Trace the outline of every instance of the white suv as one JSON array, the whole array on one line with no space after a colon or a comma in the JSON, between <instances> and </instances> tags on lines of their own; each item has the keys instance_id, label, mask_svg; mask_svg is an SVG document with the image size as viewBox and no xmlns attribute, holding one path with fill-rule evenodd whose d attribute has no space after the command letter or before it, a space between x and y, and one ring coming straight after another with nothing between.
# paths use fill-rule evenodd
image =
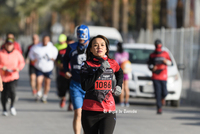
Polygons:
<instances>
[{"instance_id":1,"label":"white suv","mask_svg":"<svg viewBox=\"0 0 200 134\"><path fill-rule=\"evenodd\" d=\"M125 51L129 52L129 60L131 61L132 65L132 78L129 82L130 94L130 96L136 97L153 98L155 97L154 92L153 84L151 79L152 73L148 68L147 62L149 58L149 55L155 50L155 46L152 44L124 44L123 46ZM182 86L182 80L181 78L174 58L170 51L165 47L163 47L163 50L167 51L169 54L172 61L172 65L168 67L168 75L167 86L168 94L166 98L166 101L170 101L171 105L174 106L179 106L179 102L181 94ZM116 46L110 46L110 53L109 53L112 58L114 58L114 53L116 52L117 48Z\"/></svg>"}]
</instances>

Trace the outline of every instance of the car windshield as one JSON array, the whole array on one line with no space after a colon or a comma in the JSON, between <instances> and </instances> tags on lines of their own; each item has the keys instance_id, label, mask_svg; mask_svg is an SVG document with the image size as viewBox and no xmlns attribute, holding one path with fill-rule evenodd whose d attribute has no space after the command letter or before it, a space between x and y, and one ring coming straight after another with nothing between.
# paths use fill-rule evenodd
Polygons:
<instances>
[{"instance_id":1,"label":"car windshield","mask_svg":"<svg viewBox=\"0 0 200 134\"><path fill-rule=\"evenodd\" d=\"M111 45L115 45L119 42L117 40L113 39L107 39L109 40L109 44Z\"/></svg>"},{"instance_id":2,"label":"car windshield","mask_svg":"<svg viewBox=\"0 0 200 134\"><path fill-rule=\"evenodd\" d=\"M149 58L150 54L154 52L154 50L144 49L125 49L125 51L129 52L129 59L131 63L143 64L147 64L147 62Z\"/></svg>"},{"instance_id":3,"label":"car windshield","mask_svg":"<svg viewBox=\"0 0 200 134\"><path fill-rule=\"evenodd\" d=\"M149 58L149 55L155 50L143 49L125 49L125 51L129 52L129 59L131 63L142 64L147 64L147 62ZM114 59L114 55L116 51L114 51L110 50L109 52L109 56Z\"/></svg>"}]
</instances>

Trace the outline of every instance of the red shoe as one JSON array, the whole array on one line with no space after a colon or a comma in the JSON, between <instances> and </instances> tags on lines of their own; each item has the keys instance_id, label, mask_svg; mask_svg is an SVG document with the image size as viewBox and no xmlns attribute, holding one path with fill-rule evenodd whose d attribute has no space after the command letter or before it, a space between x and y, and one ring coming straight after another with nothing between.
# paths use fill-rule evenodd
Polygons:
<instances>
[{"instance_id":1,"label":"red shoe","mask_svg":"<svg viewBox=\"0 0 200 134\"><path fill-rule=\"evenodd\" d=\"M32 94L35 95L37 94L37 90L35 88L33 91L32 89Z\"/></svg>"},{"instance_id":2,"label":"red shoe","mask_svg":"<svg viewBox=\"0 0 200 134\"><path fill-rule=\"evenodd\" d=\"M157 114L162 114L162 109L160 107L157 111Z\"/></svg>"},{"instance_id":3,"label":"red shoe","mask_svg":"<svg viewBox=\"0 0 200 134\"><path fill-rule=\"evenodd\" d=\"M69 103L67 111L72 111L73 110L73 106L72 103Z\"/></svg>"},{"instance_id":4,"label":"red shoe","mask_svg":"<svg viewBox=\"0 0 200 134\"><path fill-rule=\"evenodd\" d=\"M65 99L61 99L60 103L60 107L63 108L65 107L66 101Z\"/></svg>"}]
</instances>

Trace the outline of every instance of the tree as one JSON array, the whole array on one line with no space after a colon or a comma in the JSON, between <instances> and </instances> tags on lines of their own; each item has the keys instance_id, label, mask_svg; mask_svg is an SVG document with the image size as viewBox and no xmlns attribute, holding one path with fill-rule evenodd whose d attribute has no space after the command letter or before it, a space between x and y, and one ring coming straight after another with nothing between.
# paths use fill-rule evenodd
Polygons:
<instances>
[{"instance_id":1,"label":"tree","mask_svg":"<svg viewBox=\"0 0 200 134\"><path fill-rule=\"evenodd\" d=\"M123 6L122 11L122 32L123 34L127 34L128 32L128 14L129 10L128 12L129 8L129 4L128 0L122 0L123 5L122 3Z\"/></svg>"},{"instance_id":2,"label":"tree","mask_svg":"<svg viewBox=\"0 0 200 134\"><path fill-rule=\"evenodd\" d=\"M91 21L91 7L90 3L91 5L91 0L86 0L85 5L85 17L86 15L85 19L85 23L90 23Z\"/></svg>"},{"instance_id":3,"label":"tree","mask_svg":"<svg viewBox=\"0 0 200 134\"><path fill-rule=\"evenodd\" d=\"M0 21L0 34L4 34L10 31L16 34L19 31L18 26L18 24L17 26L19 20L18 15L18 14L15 10L15 5L16 5L14 1L10 1L10 3L6 3L8 2L6 0L2 0L1 2L0 0L0 16L1 14Z\"/></svg>"},{"instance_id":4,"label":"tree","mask_svg":"<svg viewBox=\"0 0 200 134\"><path fill-rule=\"evenodd\" d=\"M24 30L25 30L25 34L30 35L36 33L38 33L39 25L39 16L49 13L50 15L50 12L49 12L52 7L52 5L56 6L56 3L60 3L57 1L57 2L49 0L48 1L32 0L22 0L17 2L16 10L19 14L20 19L24 19L26 20L24 26L25 24L25 29L21 29ZM45 27L43 22L42 25L40 28L40 30L42 26L42 28L46 28L46 26L50 26L47 24L49 23L48 21Z\"/></svg>"},{"instance_id":5,"label":"tree","mask_svg":"<svg viewBox=\"0 0 200 134\"><path fill-rule=\"evenodd\" d=\"M112 8L112 26L116 28L117 29L119 29L119 0L112 0L113 5Z\"/></svg>"},{"instance_id":6,"label":"tree","mask_svg":"<svg viewBox=\"0 0 200 134\"><path fill-rule=\"evenodd\" d=\"M167 0L161 0L160 5L160 28L163 27L167 27Z\"/></svg>"},{"instance_id":7,"label":"tree","mask_svg":"<svg viewBox=\"0 0 200 134\"><path fill-rule=\"evenodd\" d=\"M176 16L177 24L177 28L181 28L183 25L183 4L182 0L178 0L176 11Z\"/></svg>"},{"instance_id":8,"label":"tree","mask_svg":"<svg viewBox=\"0 0 200 134\"><path fill-rule=\"evenodd\" d=\"M184 27L189 27L190 25L190 0L185 0L184 9ZM180 1L181 0L179 0L179 1Z\"/></svg>"},{"instance_id":9,"label":"tree","mask_svg":"<svg viewBox=\"0 0 200 134\"><path fill-rule=\"evenodd\" d=\"M147 19L146 18L147 22L146 20L146 26L148 30L152 31L153 29L153 22L152 17L153 19L153 15L152 11L153 13L152 6L153 2L152 4L153 1L151 0L147 0L147 17L146 15Z\"/></svg>"},{"instance_id":10,"label":"tree","mask_svg":"<svg viewBox=\"0 0 200 134\"><path fill-rule=\"evenodd\" d=\"M145 0L136 0L136 6L135 4L136 8L136 28L138 32L141 28L146 28L145 24L146 18L146 8L145 4L146 6Z\"/></svg>"}]
</instances>

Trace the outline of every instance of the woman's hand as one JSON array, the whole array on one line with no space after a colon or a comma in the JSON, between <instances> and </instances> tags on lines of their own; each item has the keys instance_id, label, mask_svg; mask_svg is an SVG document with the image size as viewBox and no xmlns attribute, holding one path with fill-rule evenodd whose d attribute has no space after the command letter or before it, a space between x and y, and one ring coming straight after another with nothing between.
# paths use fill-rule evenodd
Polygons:
<instances>
[{"instance_id":1,"label":"woman's hand","mask_svg":"<svg viewBox=\"0 0 200 134\"><path fill-rule=\"evenodd\" d=\"M113 90L112 88L112 92L115 96L119 96L121 94L122 90L120 86L116 86Z\"/></svg>"},{"instance_id":2,"label":"woman's hand","mask_svg":"<svg viewBox=\"0 0 200 134\"><path fill-rule=\"evenodd\" d=\"M110 65L108 61L106 60L107 61L103 61L100 67L100 70L101 68L104 72L106 69L106 68L110 68Z\"/></svg>"}]
</instances>

